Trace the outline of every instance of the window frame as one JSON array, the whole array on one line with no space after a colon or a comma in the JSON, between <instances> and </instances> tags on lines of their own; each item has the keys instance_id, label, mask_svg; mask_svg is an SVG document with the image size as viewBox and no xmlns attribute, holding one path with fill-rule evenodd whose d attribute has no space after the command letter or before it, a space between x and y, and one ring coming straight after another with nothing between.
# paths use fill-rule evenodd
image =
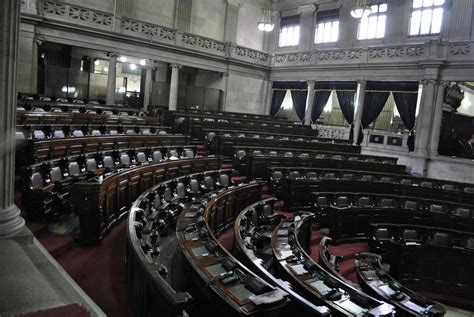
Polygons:
<instances>
[{"instance_id":1,"label":"window frame","mask_svg":"<svg viewBox=\"0 0 474 317\"><path fill-rule=\"evenodd\" d=\"M372 3L369 7L377 6L377 13L371 13L368 17L360 19L358 23L357 32L357 40L360 41L377 41L384 40L386 35L387 22L388 14L388 1L384 1L386 2L380 2ZM377 17L376 21L375 36L369 38L369 34L368 32L369 26L370 20L369 22L370 17L374 17L373 16ZM360 38L361 31L361 27L363 19L367 19L367 26L366 37L364 38ZM377 35L379 32L378 28L379 22L380 24L379 19L382 15L384 18L384 23L383 36L377 37ZM380 6L382 5L386 5L386 8L384 12L380 12Z\"/></svg>"},{"instance_id":2,"label":"window frame","mask_svg":"<svg viewBox=\"0 0 474 317\"><path fill-rule=\"evenodd\" d=\"M448 3L448 1L444 0L444 3L440 5L435 5L435 0L433 0L433 4L429 7L425 7L422 0L422 5L418 8L413 8L415 0L412 0L409 9L409 15L407 33L408 38L423 38L438 37L444 32L444 28L447 21L445 15ZM430 25L430 32L421 34L421 30L423 17L421 15L420 22L418 28L418 34L410 34L411 32L413 13L417 11L421 12L421 14L426 10L431 10L438 9L441 8L442 10L441 24L440 25L439 32L431 33L433 12L431 12Z\"/></svg>"},{"instance_id":3,"label":"window frame","mask_svg":"<svg viewBox=\"0 0 474 317\"><path fill-rule=\"evenodd\" d=\"M298 47L300 43L301 31L300 20L300 16L298 15L294 15L296 16L290 16L281 18L279 28L278 41L277 46L279 49L292 48ZM296 27L297 25L298 29L299 27L298 34L297 44L284 45L280 45L281 41L282 33L283 29L286 28Z\"/></svg>"}]
</instances>

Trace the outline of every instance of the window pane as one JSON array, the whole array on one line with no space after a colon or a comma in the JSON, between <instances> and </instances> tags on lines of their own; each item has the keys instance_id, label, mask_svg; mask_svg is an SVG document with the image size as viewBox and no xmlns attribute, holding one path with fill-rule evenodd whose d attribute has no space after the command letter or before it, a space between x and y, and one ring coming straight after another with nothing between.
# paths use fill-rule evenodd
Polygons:
<instances>
[{"instance_id":1,"label":"window pane","mask_svg":"<svg viewBox=\"0 0 474 317\"><path fill-rule=\"evenodd\" d=\"M326 43L330 41L331 33L331 22L326 22L324 26L324 40L322 40Z\"/></svg>"},{"instance_id":2,"label":"window pane","mask_svg":"<svg viewBox=\"0 0 474 317\"><path fill-rule=\"evenodd\" d=\"M378 17L377 32L376 38L383 38L385 33L386 15L382 15Z\"/></svg>"},{"instance_id":3,"label":"window pane","mask_svg":"<svg viewBox=\"0 0 474 317\"><path fill-rule=\"evenodd\" d=\"M443 13L443 8L438 8L434 10L433 11L432 24L431 29L431 33L440 33L441 29Z\"/></svg>"},{"instance_id":4,"label":"window pane","mask_svg":"<svg viewBox=\"0 0 474 317\"><path fill-rule=\"evenodd\" d=\"M431 25L431 21L432 11L431 9L425 9L427 10L423 10L422 15L421 29L420 34L429 34Z\"/></svg>"},{"instance_id":5,"label":"window pane","mask_svg":"<svg viewBox=\"0 0 474 317\"><path fill-rule=\"evenodd\" d=\"M380 4L379 7L379 12L386 12L387 10L387 4Z\"/></svg>"},{"instance_id":6,"label":"window pane","mask_svg":"<svg viewBox=\"0 0 474 317\"><path fill-rule=\"evenodd\" d=\"M412 35L417 35L419 34L421 19L421 11L414 11L412 14L412 16L410 22L410 30L409 34Z\"/></svg>"},{"instance_id":7,"label":"window pane","mask_svg":"<svg viewBox=\"0 0 474 317\"><path fill-rule=\"evenodd\" d=\"M285 28L282 28L280 36L280 46L283 47L281 46L286 46L286 42L287 36L288 28L284 27Z\"/></svg>"},{"instance_id":8,"label":"window pane","mask_svg":"<svg viewBox=\"0 0 474 317\"><path fill-rule=\"evenodd\" d=\"M413 8L420 8L422 6L423 0L413 0Z\"/></svg>"},{"instance_id":9,"label":"window pane","mask_svg":"<svg viewBox=\"0 0 474 317\"><path fill-rule=\"evenodd\" d=\"M334 21L332 27L331 41L333 42L337 42L338 38L339 27L339 23L338 21Z\"/></svg>"},{"instance_id":10,"label":"window pane","mask_svg":"<svg viewBox=\"0 0 474 317\"><path fill-rule=\"evenodd\" d=\"M359 27L359 34L358 38L362 40L365 39L367 39L368 19L367 17L361 19Z\"/></svg>"},{"instance_id":11,"label":"window pane","mask_svg":"<svg viewBox=\"0 0 474 317\"><path fill-rule=\"evenodd\" d=\"M442 5L446 2L444 0L434 0L434 5Z\"/></svg>"},{"instance_id":12,"label":"window pane","mask_svg":"<svg viewBox=\"0 0 474 317\"><path fill-rule=\"evenodd\" d=\"M369 16L368 30L367 37L368 39L372 39L376 37L377 19L379 17L375 16Z\"/></svg>"},{"instance_id":13,"label":"window pane","mask_svg":"<svg viewBox=\"0 0 474 317\"><path fill-rule=\"evenodd\" d=\"M300 26L295 26L293 30L293 36L291 45L298 45L299 41Z\"/></svg>"},{"instance_id":14,"label":"window pane","mask_svg":"<svg viewBox=\"0 0 474 317\"><path fill-rule=\"evenodd\" d=\"M433 0L423 0L423 4L425 7L432 6L433 4Z\"/></svg>"},{"instance_id":15,"label":"window pane","mask_svg":"<svg viewBox=\"0 0 474 317\"><path fill-rule=\"evenodd\" d=\"M372 13L377 13L378 11L378 5L373 5L369 8L371 8L371 13L374 14Z\"/></svg>"}]
</instances>

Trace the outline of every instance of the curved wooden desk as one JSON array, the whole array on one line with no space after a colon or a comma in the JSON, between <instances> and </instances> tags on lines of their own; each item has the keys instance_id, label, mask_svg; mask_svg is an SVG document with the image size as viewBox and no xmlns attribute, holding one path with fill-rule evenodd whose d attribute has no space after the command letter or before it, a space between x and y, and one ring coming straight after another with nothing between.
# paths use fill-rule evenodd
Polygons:
<instances>
[{"instance_id":1,"label":"curved wooden desk","mask_svg":"<svg viewBox=\"0 0 474 317\"><path fill-rule=\"evenodd\" d=\"M394 308L392 305L379 301L354 288L324 269L318 264L311 259L306 250L308 250L311 237L311 216L307 214L295 216L280 223L274 230L272 236L272 246L275 257L281 268L282 272L298 289L301 294L313 302L320 302L329 307L334 315L343 316L391 316Z\"/></svg>"},{"instance_id":2,"label":"curved wooden desk","mask_svg":"<svg viewBox=\"0 0 474 317\"><path fill-rule=\"evenodd\" d=\"M193 294L199 294L202 303L212 303L211 307L204 305L200 306L201 312L214 313L218 310L223 313L235 316L282 316L287 310L287 293L278 288L274 287L257 276L235 258L218 242L217 237L221 229L233 224L238 213L247 206L259 200L261 184L254 182L227 188L188 205L178 218L177 227L177 236L179 245L183 253L188 273L191 278Z\"/></svg>"},{"instance_id":3,"label":"curved wooden desk","mask_svg":"<svg viewBox=\"0 0 474 317\"><path fill-rule=\"evenodd\" d=\"M381 258L379 255L371 253L361 253L355 256L356 269L358 280L364 290L383 300L387 301L396 307L398 314L409 316L444 316L446 312L446 308L441 304L427 299L417 294L399 283L392 277L382 269Z\"/></svg>"},{"instance_id":4,"label":"curved wooden desk","mask_svg":"<svg viewBox=\"0 0 474 317\"><path fill-rule=\"evenodd\" d=\"M292 313L296 313L300 316L329 316L331 311L326 307L316 305L302 296L292 288L291 284L278 278L271 246L271 234L275 226L279 224L284 217L275 214L269 215L265 215L262 209L266 205L271 206L276 200L274 197L259 201L247 207L240 213L235 222L234 231L234 249L238 257L254 272L271 284L287 292L292 301L289 308Z\"/></svg>"},{"instance_id":5,"label":"curved wooden desk","mask_svg":"<svg viewBox=\"0 0 474 317\"><path fill-rule=\"evenodd\" d=\"M181 280L178 276L184 274L181 267L177 263L180 254L176 254L178 244L175 231L176 218L183 208L187 201L192 200L193 195L200 193L204 194L212 188L220 186L218 180L220 176L226 175L229 181L233 170L217 170L191 174L163 182L141 194L131 207L128 219L128 230L127 267L129 286L129 293L133 309L137 316L183 316L183 311L190 312L192 303L192 296L184 290ZM191 191L190 184L192 180L197 181L197 192ZM212 184L207 183L207 188L205 180L210 177ZM178 189L180 183L184 184L182 188Z\"/></svg>"},{"instance_id":6,"label":"curved wooden desk","mask_svg":"<svg viewBox=\"0 0 474 317\"><path fill-rule=\"evenodd\" d=\"M105 233L113 226L116 221L126 215L131 204L142 192L163 181L182 175L209 170L216 170L220 164L220 158L214 157L202 157L204 158L184 159L155 164L143 165L119 171L109 175L101 175L82 182L77 182L72 185L70 192L70 199L74 212L79 215L80 223L80 240L84 243L95 243L101 240Z\"/></svg>"}]
</instances>

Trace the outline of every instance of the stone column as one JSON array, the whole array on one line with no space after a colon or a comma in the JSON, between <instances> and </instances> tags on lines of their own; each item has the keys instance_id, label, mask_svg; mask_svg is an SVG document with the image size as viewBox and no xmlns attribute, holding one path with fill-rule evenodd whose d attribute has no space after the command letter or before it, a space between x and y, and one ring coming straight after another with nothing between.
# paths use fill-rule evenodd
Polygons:
<instances>
[{"instance_id":1,"label":"stone column","mask_svg":"<svg viewBox=\"0 0 474 317\"><path fill-rule=\"evenodd\" d=\"M265 115L270 115L271 106L273 95L273 82L272 80L268 80L267 83L266 96L265 103L263 111L264 116Z\"/></svg>"},{"instance_id":2,"label":"stone column","mask_svg":"<svg viewBox=\"0 0 474 317\"><path fill-rule=\"evenodd\" d=\"M312 114L313 104L315 89L315 81L311 80L307 81L308 87L308 91L306 103L306 109L303 124L306 125L311 125L312 119L311 120Z\"/></svg>"},{"instance_id":3,"label":"stone column","mask_svg":"<svg viewBox=\"0 0 474 317\"><path fill-rule=\"evenodd\" d=\"M306 51L310 50L314 41L314 13L316 10L316 6L313 4L308 4L299 7L300 19L300 38L298 48L298 50L302 51Z\"/></svg>"},{"instance_id":4,"label":"stone column","mask_svg":"<svg viewBox=\"0 0 474 317\"><path fill-rule=\"evenodd\" d=\"M361 122L364 108L365 96L366 85L366 81L360 81L358 82L357 93L357 97L356 110L353 122L354 126L354 134L353 132L354 138L353 136L354 141L353 144L356 145L358 141L358 137L359 133L362 133L362 127Z\"/></svg>"},{"instance_id":5,"label":"stone column","mask_svg":"<svg viewBox=\"0 0 474 317\"><path fill-rule=\"evenodd\" d=\"M430 148L430 157L436 157L438 154L438 149L440 136L442 119L443 113L443 106L445 90L448 83L441 81L436 88L436 98L434 108L433 118L431 124L431 137L429 146Z\"/></svg>"},{"instance_id":6,"label":"stone column","mask_svg":"<svg viewBox=\"0 0 474 317\"><path fill-rule=\"evenodd\" d=\"M178 94L178 84L179 70L181 67L181 65L175 64L171 64L170 66L172 70L171 77L170 89L169 98L169 110L173 111L177 110Z\"/></svg>"},{"instance_id":7,"label":"stone column","mask_svg":"<svg viewBox=\"0 0 474 317\"><path fill-rule=\"evenodd\" d=\"M152 77L154 69L151 65L144 66L146 71L145 78L143 104L143 109L145 112L148 111L148 105L150 104L150 100L152 88Z\"/></svg>"},{"instance_id":8,"label":"stone column","mask_svg":"<svg viewBox=\"0 0 474 317\"><path fill-rule=\"evenodd\" d=\"M31 70L31 92L33 93L37 93L38 89L38 46L43 44L42 43L44 42L38 39L33 39L32 55L32 59L31 64L32 65Z\"/></svg>"},{"instance_id":9,"label":"stone column","mask_svg":"<svg viewBox=\"0 0 474 317\"><path fill-rule=\"evenodd\" d=\"M110 53L109 55L108 76L107 80L106 97L106 104L109 105L114 105L115 103L116 78L117 60L117 54L115 53Z\"/></svg>"},{"instance_id":10,"label":"stone column","mask_svg":"<svg viewBox=\"0 0 474 317\"><path fill-rule=\"evenodd\" d=\"M432 120L432 115L434 106L435 98L435 80L423 80L422 83L423 84L418 117L418 121L416 125L415 149L415 153L421 156L428 156L428 148L430 139L430 135Z\"/></svg>"},{"instance_id":11,"label":"stone column","mask_svg":"<svg viewBox=\"0 0 474 317\"><path fill-rule=\"evenodd\" d=\"M0 2L0 34L0 117L2 121L0 128L0 237L6 237L14 235L20 232L24 227L24 220L20 215L20 210L14 203L15 154L15 136L16 114L16 68L18 52L18 38L20 15L20 1L14 0L4 0Z\"/></svg>"}]
</instances>

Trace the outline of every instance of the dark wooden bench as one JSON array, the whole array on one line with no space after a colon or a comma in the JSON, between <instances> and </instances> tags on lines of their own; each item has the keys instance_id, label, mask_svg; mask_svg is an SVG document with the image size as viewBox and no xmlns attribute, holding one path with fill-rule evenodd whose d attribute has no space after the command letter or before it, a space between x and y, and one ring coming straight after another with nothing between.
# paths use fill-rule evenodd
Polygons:
<instances>
[{"instance_id":1,"label":"dark wooden bench","mask_svg":"<svg viewBox=\"0 0 474 317\"><path fill-rule=\"evenodd\" d=\"M423 290L448 296L454 296L465 299L466 309L473 310L474 266L474 232L470 232L451 230L440 228L407 224L397 224L379 223L372 224L369 245L371 251L383 255L390 265L390 274L402 284L417 291Z\"/></svg>"},{"instance_id":2,"label":"dark wooden bench","mask_svg":"<svg viewBox=\"0 0 474 317\"><path fill-rule=\"evenodd\" d=\"M434 196L430 199L416 192L411 192L407 195L398 194L394 191L389 190L385 193L381 193L358 191L353 192L333 191L329 189L328 192L313 192L312 210L321 226L329 228L331 238L337 243L369 238L371 223L386 222L397 224L409 223L451 229L470 231L474 230L474 205L464 204L439 200Z\"/></svg>"},{"instance_id":3,"label":"dark wooden bench","mask_svg":"<svg viewBox=\"0 0 474 317\"><path fill-rule=\"evenodd\" d=\"M69 197L69 188L72 183L106 173L145 164L157 163L180 158L195 158L199 153L194 145L184 147L156 147L114 150L79 154L45 161L21 168L20 175L23 206L30 221L54 221L60 214L69 212L70 208Z\"/></svg>"}]
</instances>

